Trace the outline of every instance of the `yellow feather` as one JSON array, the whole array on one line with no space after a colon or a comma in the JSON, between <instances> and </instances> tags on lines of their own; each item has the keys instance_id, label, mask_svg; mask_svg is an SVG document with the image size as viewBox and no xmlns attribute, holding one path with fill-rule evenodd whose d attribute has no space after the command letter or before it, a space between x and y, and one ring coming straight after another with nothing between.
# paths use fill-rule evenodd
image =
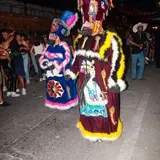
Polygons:
<instances>
[{"instance_id":1,"label":"yellow feather","mask_svg":"<svg viewBox=\"0 0 160 160\"><path fill-rule=\"evenodd\" d=\"M114 35L118 40L119 48L120 48L119 52L121 52L118 54L121 54L120 65L120 66L117 72L117 79L122 79L124 73L125 67L125 56L123 52L122 46L122 42L121 38L116 34L118 33L107 31L107 33L106 38L104 43L101 47L99 53L101 58L104 59L105 55L105 52L110 48L112 44L111 43L111 39Z\"/></svg>"},{"instance_id":2,"label":"yellow feather","mask_svg":"<svg viewBox=\"0 0 160 160\"><path fill-rule=\"evenodd\" d=\"M79 34L74 41L73 48L74 46L74 50L76 48L76 44L78 41L82 36L83 35Z\"/></svg>"},{"instance_id":3,"label":"yellow feather","mask_svg":"<svg viewBox=\"0 0 160 160\"><path fill-rule=\"evenodd\" d=\"M104 139L102 138L110 140L114 140L120 137L122 133L123 127L121 120L118 120L118 124L117 131L113 133L107 134L109 133L105 133L93 132L95 133L90 132L85 129L80 121L77 122L77 128L79 128L83 137L89 137L93 138L95 137L100 139Z\"/></svg>"}]
</instances>

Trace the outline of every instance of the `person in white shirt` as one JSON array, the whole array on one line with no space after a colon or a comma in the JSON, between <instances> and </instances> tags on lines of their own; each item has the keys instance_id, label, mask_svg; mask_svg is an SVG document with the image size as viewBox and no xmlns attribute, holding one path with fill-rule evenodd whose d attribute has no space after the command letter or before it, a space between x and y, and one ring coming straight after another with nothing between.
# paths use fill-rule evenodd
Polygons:
<instances>
[{"instance_id":1,"label":"person in white shirt","mask_svg":"<svg viewBox=\"0 0 160 160\"><path fill-rule=\"evenodd\" d=\"M34 44L31 49L30 52L31 54L35 56L36 61L38 68L38 73L40 80L40 81L45 80L45 77L43 77L43 72L39 64L39 59L45 48L44 42L43 44L40 40L35 40Z\"/></svg>"}]
</instances>

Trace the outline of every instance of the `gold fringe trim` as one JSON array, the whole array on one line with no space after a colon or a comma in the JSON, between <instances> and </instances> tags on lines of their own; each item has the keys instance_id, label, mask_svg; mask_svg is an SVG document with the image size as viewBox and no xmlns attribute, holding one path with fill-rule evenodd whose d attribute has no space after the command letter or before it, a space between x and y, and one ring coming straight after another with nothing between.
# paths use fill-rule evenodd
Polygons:
<instances>
[{"instance_id":1,"label":"gold fringe trim","mask_svg":"<svg viewBox=\"0 0 160 160\"><path fill-rule=\"evenodd\" d=\"M94 133L90 132L85 129L80 121L77 122L77 128L79 128L83 137L86 138L84 137L88 138L89 136L89 139L94 139L94 138L98 139L107 140L114 140L118 139L121 135L122 134L123 126L121 120L118 120L118 125L117 132L111 133L110 134L104 133Z\"/></svg>"}]
</instances>

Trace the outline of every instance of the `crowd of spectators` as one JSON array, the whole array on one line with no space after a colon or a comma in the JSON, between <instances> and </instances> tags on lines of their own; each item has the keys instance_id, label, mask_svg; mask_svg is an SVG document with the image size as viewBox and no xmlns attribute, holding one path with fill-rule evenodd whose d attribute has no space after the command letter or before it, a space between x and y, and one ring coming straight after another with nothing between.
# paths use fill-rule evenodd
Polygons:
<instances>
[{"instance_id":1,"label":"crowd of spectators","mask_svg":"<svg viewBox=\"0 0 160 160\"><path fill-rule=\"evenodd\" d=\"M0 92L0 106L6 106L11 105L4 101L4 95L6 91L6 96L16 98L14 97L24 96L27 94L26 89L27 85L30 84L30 76L32 76L30 71L32 66L33 66L34 72L31 73L35 73L39 76L39 80L41 81L45 80L45 74L41 69L39 65L38 60L41 54L42 54L46 44L45 45L45 40L46 36L42 34L36 34L28 35L23 32L25 31L15 31L9 28L5 28L0 31L0 85L1 83Z\"/></svg>"}]
</instances>

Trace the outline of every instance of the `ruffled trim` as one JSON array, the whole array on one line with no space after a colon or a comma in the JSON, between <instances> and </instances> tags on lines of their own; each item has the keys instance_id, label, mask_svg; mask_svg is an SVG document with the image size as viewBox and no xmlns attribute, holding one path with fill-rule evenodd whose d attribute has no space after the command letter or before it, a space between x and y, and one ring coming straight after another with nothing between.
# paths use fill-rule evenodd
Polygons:
<instances>
[{"instance_id":1,"label":"ruffled trim","mask_svg":"<svg viewBox=\"0 0 160 160\"><path fill-rule=\"evenodd\" d=\"M102 58L99 54L98 52L95 52L91 50L87 50L89 51L82 49L78 50L77 49L74 53L75 59L77 55L78 56L81 56L89 58L97 58L99 60L107 62L109 60L107 59L102 59Z\"/></svg>"},{"instance_id":2,"label":"ruffled trim","mask_svg":"<svg viewBox=\"0 0 160 160\"><path fill-rule=\"evenodd\" d=\"M78 104L79 100L78 96L73 100L71 100L65 104L63 103L57 103L46 100L45 102L45 106L52 109L63 110L67 110L73 107L76 107Z\"/></svg>"},{"instance_id":3,"label":"ruffled trim","mask_svg":"<svg viewBox=\"0 0 160 160\"><path fill-rule=\"evenodd\" d=\"M77 78L77 76L69 69L67 69L64 74L67 75L69 75L72 80L73 78L73 80Z\"/></svg>"},{"instance_id":4,"label":"ruffled trim","mask_svg":"<svg viewBox=\"0 0 160 160\"><path fill-rule=\"evenodd\" d=\"M108 134L106 133L94 133L90 132L85 129L80 121L77 122L77 129L78 127L80 131L82 136L86 139L90 140L91 141L96 141L100 140L105 141L114 141L118 139L121 135L122 134L123 126L121 120L119 120L118 123L118 127L116 132Z\"/></svg>"}]
</instances>

